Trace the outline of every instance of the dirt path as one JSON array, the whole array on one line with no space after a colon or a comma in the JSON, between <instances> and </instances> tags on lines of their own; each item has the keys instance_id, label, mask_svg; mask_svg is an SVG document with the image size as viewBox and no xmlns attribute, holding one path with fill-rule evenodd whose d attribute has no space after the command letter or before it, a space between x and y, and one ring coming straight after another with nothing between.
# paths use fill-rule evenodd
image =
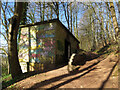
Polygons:
<instances>
[{"instance_id":1,"label":"dirt path","mask_svg":"<svg viewBox=\"0 0 120 90\"><path fill-rule=\"evenodd\" d=\"M38 74L34 76L27 78L13 85L17 88L26 89L34 89L47 88L51 89L64 88L118 88L118 75L114 76L113 74L112 76L112 71L115 72L116 74L117 68L113 71L113 67L114 68L116 63L118 59L118 57L116 55L112 54L105 59L102 58L104 57L100 57L96 59L90 60L92 61L87 61L85 65L81 66L78 71L75 71L70 74L69 74L67 70L67 66L65 66L61 68L55 70L49 71L45 73ZM110 77L110 79L107 78Z\"/></svg>"}]
</instances>

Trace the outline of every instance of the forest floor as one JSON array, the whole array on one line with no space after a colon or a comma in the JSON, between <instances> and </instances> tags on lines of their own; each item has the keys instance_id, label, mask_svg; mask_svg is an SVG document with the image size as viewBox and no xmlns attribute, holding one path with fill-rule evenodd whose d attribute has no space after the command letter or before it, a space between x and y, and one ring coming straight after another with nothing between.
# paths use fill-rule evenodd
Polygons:
<instances>
[{"instance_id":1,"label":"forest floor","mask_svg":"<svg viewBox=\"0 0 120 90\"><path fill-rule=\"evenodd\" d=\"M97 88L101 90L101 89L106 88L118 88L118 55L113 53L108 54L110 55L102 55L99 57L95 59L88 61L82 66L77 70L73 72L69 73L68 73L67 69L67 65L57 69L43 73L37 74L28 78L22 80L6 88L19 89L33 89L38 89L38 90L43 88L44 89L50 89L67 88L80 88Z\"/></svg>"}]
</instances>

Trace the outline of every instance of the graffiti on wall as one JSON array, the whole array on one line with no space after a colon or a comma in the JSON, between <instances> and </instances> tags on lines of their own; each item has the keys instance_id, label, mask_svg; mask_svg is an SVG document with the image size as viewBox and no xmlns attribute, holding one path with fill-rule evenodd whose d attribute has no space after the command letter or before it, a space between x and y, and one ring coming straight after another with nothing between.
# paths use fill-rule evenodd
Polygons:
<instances>
[{"instance_id":1,"label":"graffiti on wall","mask_svg":"<svg viewBox=\"0 0 120 90\"><path fill-rule=\"evenodd\" d=\"M19 54L19 55L24 58L23 56L27 55L27 57L30 56L30 57L26 59L29 59L31 63L37 62L38 63L42 63L48 60L52 62L50 63L53 63L53 61L55 54L55 31L53 26L50 22L50 24L45 24L33 26L30 27L30 41L28 37L29 37L28 34L29 34L28 29L24 28L20 30L22 31L21 34L21 40L20 44L21 44L20 48L21 52L24 52L22 53ZM25 49L26 47L27 51L25 52L24 53ZM27 52L29 52L28 50L30 49L30 53ZM29 40L30 42L30 47L29 44ZM27 61L29 60L24 60ZM29 54L31 55L28 55Z\"/></svg>"},{"instance_id":2,"label":"graffiti on wall","mask_svg":"<svg viewBox=\"0 0 120 90\"><path fill-rule=\"evenodd\" d=\"M29 52L28 54L29 46L29 38L28 27L24 27L26 28L21 28L21 32L19 46L19 53L18 51L19 55L19 60L23 62L28 62L29 60L29 55L28 57Z\"/></svg>"},{"instance_id":3,"label":"graffiti on wall","mask_svg":"<svg viewBox=\"0 0 120 90\"><path fill-rule=\"evenodd\" d=\"M55 36L55 30L52 28L54 27L48 24L48 25L43 24L45 25L39 25L41 26L37 25L39 26L34 26L35 30L34 31L32 27L31 30L32 31L34 32L31 32L31 36L34 36L37 38L33 38L31 37L31 41L32 39L31 43L32 42L34 41L33 45L32 43L31 46L31 62L39 62L37 63L43 62L47 60L51 60L52 62L51 58L55 55L54 50L55 52L55 46L54 48L55 44L54 36L55 38L54 34ZM35 48L34 47L33 49L34 45L36 45Z\"/></svg>"}]
</instances>

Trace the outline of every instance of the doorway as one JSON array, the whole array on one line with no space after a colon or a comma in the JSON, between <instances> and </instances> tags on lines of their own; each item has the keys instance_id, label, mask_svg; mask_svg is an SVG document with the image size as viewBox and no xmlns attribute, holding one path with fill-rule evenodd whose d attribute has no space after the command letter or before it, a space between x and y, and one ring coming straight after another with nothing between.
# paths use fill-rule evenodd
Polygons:
<instances>
[{"instance_id":1,"label":"doorway","mask_svg":"<svg viewBox=\"0 0 120 90\"><path fill-rule=\"evenodd\" d=\"M71 46L70 41L69 43L66 39L65 42L65 61L67 64L71 55Z\"/></svg>"}]
</instances>

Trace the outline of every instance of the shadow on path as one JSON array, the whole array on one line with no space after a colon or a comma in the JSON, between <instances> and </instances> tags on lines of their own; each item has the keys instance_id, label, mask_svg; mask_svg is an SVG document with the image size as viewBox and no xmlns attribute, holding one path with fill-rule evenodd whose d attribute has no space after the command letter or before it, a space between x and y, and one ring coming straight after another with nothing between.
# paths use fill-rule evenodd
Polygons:
<instances>
[{"instance_id":1,"label":"shadow on path","mask_svg":"<svg viewBox=\"0 0 120 90\"><path fill-rule=\"evenodd\" d=\"M59 65L52 69L45 70L43 71L32 71L24 73L21 74L14 79L12 79L6 82L2 81L2 89L4 89L13 84L18 82L22 80L30 77L37 74L43 73L54 70L58 69L65 66L66 65L68 64L62 64L64 65Z\"/></svg>"},{"instance_id":2,"label":"shadow on path","mask_svg":"<svg viewBox=\"0 0 120 90\"><path fill-rule=\"evenodd\" d=\"M59 88L59 87L68 83L83 76L90 72L91 71L95 69L96 68L94 68L90 70L87 69L91 68L99 63L100 61L97 62L83 69L78 71L79 70L74 71L74 72L62 75L49 79L41 82L37 83L28 89L26 90L36 89L41 87L52 83L60 80L61 79L65 78L66 77L80 73L86 70L88 70L88 71L79 76L76 77L68 80L64 82L50 88L50 89L54 89Z\"/></svg>"},{"instance_id":3,"label":"shadow on path","mask_svg":"<svg viewBox=\"0 0 120 90\"><path fill-rule=\"evenodd\" d=\"M106 79L107 80L104 80L102 84L99 89L99 90L103 90L105 85L109 79L115 67L119 61L120 60L118 60L113 67L108 76Z\"/></svg>"},{"instance_id":4,"label":"shadow on path","mask_svg":"<svg viewBox=\"0 0 120 90\"><path fill-rule=\"evenodd\" d=\"M74 78L68 80L59 84L47 89L47 90L51 90L56 89L68 83L72 82L72 81L77 79L85 75L91 71L97 68L92 68L94 69L91 69L81 75Z\"/></svg>"}]
</instances>

